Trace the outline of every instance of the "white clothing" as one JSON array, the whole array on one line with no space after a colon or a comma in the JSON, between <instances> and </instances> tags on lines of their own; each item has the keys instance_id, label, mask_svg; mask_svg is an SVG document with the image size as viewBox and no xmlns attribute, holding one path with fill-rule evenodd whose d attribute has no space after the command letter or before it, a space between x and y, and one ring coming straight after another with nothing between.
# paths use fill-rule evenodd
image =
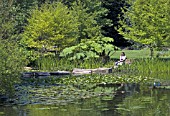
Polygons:
<instances>
[{"instance_id":1,"label":"white clothing","mask_svg":"<svg viewBox=\"0 0 170 116\"><path fill-rule=\"evenodd\" d=\"M126 56L120 56L120 62L121 62L126 60Z\"/></svg>"}]
</instances>

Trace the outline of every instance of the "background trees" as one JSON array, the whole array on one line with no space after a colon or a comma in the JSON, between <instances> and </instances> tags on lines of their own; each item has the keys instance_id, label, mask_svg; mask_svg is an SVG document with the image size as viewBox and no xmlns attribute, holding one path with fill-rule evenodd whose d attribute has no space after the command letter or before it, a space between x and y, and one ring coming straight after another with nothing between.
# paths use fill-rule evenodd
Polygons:
<instances>
[{"instance_id":1,"label":"background trees","mask_svg":"<svg viewBox=\"0 0 170 116\"><path fill-rule=\"evenodd\" d=\"M12 96L13 89L13 85L19 81L19 78L21 74L21 71L23 71L25 65L27 65L27 61L25 55L15 42L15 41L4 40L0 39L0 71L0 95L3 94L11 94Z\"/></svg>"},{"instance_id":2,"label":"background trees","mask_svg":"<svg viewBox=\"0 0 170 116\"><path fill-rule=\"evenodd\" d=\"M13 0L12 10L12 14L15 21L14 24L15 34L19 35L21 33L24 31L24 28L27 24L28 23L27 18L31 17L30 16L31 10L34 9L35 6L37 6L38 2L37 0L21 0L23 1L19 0L15 0L14 2Z\"/></svg>"},{"instance_id":3,"label":"background trees","mask_svg":"<svg viewBox=\"0 0 170 116\"><path fill-rule=\"evenodd\" d=\"M11 0L6 1L2 1L1 4L2 5L1 10L2 14L1 15L1 23L3 28L1 28L1 38L11 40L15 40L15 42L19 43L19 46L24 48L28 59L32 62L39 56L39 52L43 48L51 49L52 46L57 46L59 51L69 46L77 46L74 51L81 50L77 47L83 44L84 45L89 47L83 50L88 53L89 48L91 51L90 53L96 53L99 55L108 55L108 50L114 51L114 47L109 43L113 42L113 38L104 38L107 34L103 36L104 33L108 33L102 29L107 26L108 27L112 25L111 19L107 19L107 14L110 12L104 6L103 1L99 0L89 1L91 0L72 0L68 2L61 0L22 0L24 1L17 0L15 1Z\"/></svg>"},{"instance_id":4,"label":"background trees","mask_svg":"<svg viewBox=\"0 0 170 116\"><path fill-rule=\"evenodd\" d=\"M68 5L67 3L63 4L62 2L48 2L33 10L31 16L28 20L28 24L25 28L25 30L22 36L22 38L21 43L25 45L30 48L38 49L42 49L42 47L49 48L52 46L56 45L60 48L58 50L60 51L65 48L73 45L78 47L79 48L78 46L86 44L85 46L88 46L88 49L82 49L81 55L84 51L85 52L89 54L89 49L91 52L91 54L96 52L100 53L104 53L106 56L109 52L105 53L108 49L108 46L110 47L109 49L110 51L114 51L114 46L113 46L108 42L113 42L113 39L111 38L105 40L101 39L105 37L102 34L102 27L106 26L107 25L111 25L111 20L104 18L107 14L108 10L106 8L102 7L102 2L99 0L92 1L88 0L76 0L78 1L74 1ZM97 49L93 49L95 45L99 46L98 44L107 44L109 46L104 45L105 46L101 45L99 51L99 48L97 52ZM78 50L73 50L73 52L77 51ZM101 43L101 41L103 42L105 43ZM89 44L92 43L92 45Z\"/></svg>"},{"instance_id":5,"label":"background trees","mask_svg":"<svg viewBox=\"0 0 170 116\"><path fill-rule=\"evenodd\" d=\"M60 44L60 47L63 48L66 46L74 44L77 37L78 28L78 24L76 20L77 20L74 16L71 10L69 10L66 6L61 3L57 3L49 4L48 3L43 5L39 8L34 9L31 16L28 20L28 25L27 25L23 34L22 43L26 45L27 47L39 49L43 47L44 45L47 49L48 48L51 46L57 45Z\"/></svg>"},{"instance_id":6,"label":"background trees","mask_svg":"<svg viewBox=\"0 0 170 116\"><path fill-rule=\"evenodd\" d=\"M160 1L153 0L147 1L149 0L136 0L134 1L130 0L127 2L131 5L130 7L126 7L126 12L124 9L124 14L123 16L124 18L120 20L120 24L121 26L119 29L120 34L122 34L126 39L133 40L137 42L141 43L148 46L150 48L151 52L151 56L153 56L153 48L158 47L168 46L169 45L170 37L170 24L169 22L170 18L169 13L170 15L170 10L168 6L170 5L170 1L168 0L158 0Z\"/></svg>"},{"instance_id":7,"label":"background trees","mask_svg":"<svg viewBox=\"0 0 170 116\"><path fill-rule=\"evenodd\" d=\"M14 23L14 19L13 19L11 11L13 2L12 0L8 0L6 1L2 0L1 2L0 0L0 38L3 39L7 39L12 37L14 31L13 27Z\"/></svg>"},{"instance_id":8,"label":"background trees","mask_svg":"<svg viewBox=\"0 0 170 116\"><path fill-rule=\"evenodd\" d=\"M27 65L26 59L25 55L19 47L16 40L15 31L15 15L11 12L13 12L13 0L3 0L1 1L0 2L0 57L0 95L5 94L12 94L13 86L19 79L20 74L23 69L23 67Z\"/></svg>"},{"instance_id":9,"label":"background trees","mask_svg":"<svg viewBox=\"0 0 170 116\"><path fill-rule=\"evenodd\" d=\"M122 9L123 7L127 7L129 6L126 2L126 0L102 0L102 6L107 9L108 9L108 12L106 16L104 17L111 20L111 25L106 25L102 27L102 31L103 29L104 31L103 35L106 36L113 38L114 38L114 40L113 44L119 47L126 47L131 45L131 44L128 40L124 39L122 35L120 34L119 33L117 29L116 29L119 25L119 16L122 16L123 14Z\"/></svg>"},{"instance_id":10,"label":"background trees","mask_svg":"<svg viewBox=\"0 0 170 116\"><path fill-rule=\"evenodd\" d=\"M102 6L102 2L99 0L89 1L91 0L79 0L72 3L71 8L73 10L75 14L75 18L79 19L77 20L79 24L78 27L78 32L79 38L78 36L77 44L68 48L64 49L62 53L59 55L64 56L68 56L72 59L84 59L84 58L88 59L93 57L108 56L113 52L115 47L109 43L113 42L113 38L105 37L103 35L104 31L103 33L102 27L111 25L111 20L110 20L104 17L107 16L108 12L108 10Z\"/></svg>"},{"instance_id":11,"label":"background trees","mask_svg":"<svg viewBox=\"0 0 170 116\"><path fill-rule=\"evenodd\" d=\"M77 43L79 43L83 41L88 41L86 40L94 38L100 36L101 36L101 27L107 23L111 23L109 21L103 22L101 22L105 20L100 18L106 14L107 14L107 10L102 7L101 4L100 0L94 0L93 2L89 0L78 0L72 3L70 8L74 11L74 16L77 20L78 24L79 22L78 29L78 38Z\"/></svg>"}]
</instances>

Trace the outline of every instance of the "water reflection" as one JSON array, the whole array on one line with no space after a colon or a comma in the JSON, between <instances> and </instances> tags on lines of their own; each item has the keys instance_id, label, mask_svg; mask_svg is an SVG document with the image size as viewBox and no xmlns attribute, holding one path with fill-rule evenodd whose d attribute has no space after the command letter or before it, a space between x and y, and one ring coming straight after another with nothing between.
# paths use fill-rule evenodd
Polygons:
<instances>
[{"instance_id":1,"label":"water reflection","mask_svg":"<svg viewBox=\"0 0 170 116\"><path fill-rule=\"evenodd\" d=\"M85 99L81 99L77 101L71 102L67 104L65 103L57 104L53 104L47 105L48 104L41 105L43 104L38 104L30 105L32 104L23 105L1 106L0 107L0 115L5 116L169 116L170 114L170 89L148 89L148 86L146 86L135 84L124 84L120 90L115 93L111 95L106 95Z\"/></svg>"},{"instance_id":2,"label":"water reflection","mask_svg":"<svg viewBox=\"0 0 170 116\"><path fill-rule=\"evenodd\" d=\"M170 90L166 89L152 89L148 90L143 90L139 93L136 93L131 96L125 98L121 104L118 104L119 107L117 109L119 113L123 116L169 116L170 114Z\"/></svg>"}]
</instances>

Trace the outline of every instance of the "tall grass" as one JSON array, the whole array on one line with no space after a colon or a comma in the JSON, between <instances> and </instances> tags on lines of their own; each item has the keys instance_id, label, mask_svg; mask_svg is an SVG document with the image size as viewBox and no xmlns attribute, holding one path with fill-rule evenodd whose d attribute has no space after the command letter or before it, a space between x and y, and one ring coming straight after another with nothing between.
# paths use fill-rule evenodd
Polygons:
<instances>
[{"instance_id":1,"label":"tall grass","mask_svg":"<svg viewBox=\"0 0 170 116\"><path fill-rule=\"evenodd\" d=\"M134 60L132 64L130 65L126 65L122 67L120 67L121 72L124 73L135 74L145 76L149 76L154 78L165 79L170 79L170 60L164 59L152 59L146 58L144 59L138 59Z\"/></svg>"},{"instance_id":2,"label":"tall grass","mask_svg":"<svg viewBox=\"0 0 170 116\"><path fill-rule=\"evenodd\" d=\"M49 71L65 70L68 70L72 68L73 66L70 61L69 61L65 59L60 59L56 57L52 56L47 56L49 57L42 57L38 59L37 58L36 65L38 70Z\"/></svg>"},{"instance_id":3,"label":"tall grass","mask_svg":"<svg viewBox=\"0 0 170 116\"><path fill-rule=\"evenodd\" d=\"M157 78L162 79L170 79L170 60L166 59L157 58L153 59L147 58L141 58L139 59L134 59L131 65L125 65L121 66L117 69L112 69L114 70L113 72L115 73L131 75L135 75L149 77ZM39 70L48 71L55 71L62 70L71 71L75 68L82 68L86 69L93 68L106 67L110 67L114 66L114 61L112 60L106 61L108 62L103 62L102 59L95 59L81 60L77 60L71 61L66 58L60 58L60 59L53 56L49 56L51 57L44 57L37 60L37 67Z\"/></svg>"},{"instance_id":4,"label":"tall grass","mask_svg":"<svg viewBox=\"0 0 170 116\"><path fill-rule=\"evenodd\" d=\"M103 60L99 58L95 58L83 60L75 60L71 61L66 58L58 58L53 56L49 56L47 57L43 57L39 58L36 62L36 65L39 70L48 71L66 70L69 71L73 70L75 68L80 68L89 69L103 67L109 67L113 66L114 62L110 60L106 62L103 62Z\"/></svg>"}]
</instances>

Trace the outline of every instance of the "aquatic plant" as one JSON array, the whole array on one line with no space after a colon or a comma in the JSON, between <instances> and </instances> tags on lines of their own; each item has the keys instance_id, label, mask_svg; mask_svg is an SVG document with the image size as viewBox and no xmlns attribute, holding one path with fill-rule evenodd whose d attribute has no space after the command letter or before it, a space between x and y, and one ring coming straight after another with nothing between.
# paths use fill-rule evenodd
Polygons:
<instances>
[{"instance_id":1,"label":"aquatic plant","mask_svg":"<svg viewBox=\"0 0 170 116\"><path fill-rule=\"evenodd\" d=\"M128 74L145 76L150 77L163 79L167 79L170 77L168 76L170 73L170 61L166 59L162 59L158 58L154 59L150 59L146 58L148 59L137 59L132 61L134 62L130 65L126 65L121 67L120 66L118 70L122 73Z\"/></svg>"},{"instance_id":2,"label":"aquatic plant","mask_svg":"<svg viewBox=\"0 0 170 116\"><path fill-rule=\"evenodd\" d=\"M74 65L72 65L70 61L63 58L64 59L60 59L56 56L47 56L45 57L41 57L38 59L37 60L35 65L36 65L38 70L49 71L66 70L70 70L73 69Z\"/></svg>"},{"instance_id":3,"label":"aquatic plant","mask_svg":"<svg viewBox=\"0 0 170 116\"><path fill-rule=\"evenodd\" d=\"M45 57L41 57L38 59L37 60L35 65L36 65L39 70L48 71L49 71L66 70L71 71L75 68L83 68L87 69L91 68L108 67L112 67L113 65L113 61L111 60L109 60L105 62L101 59L103 58L95 58L80 60L82 59L77 60L73 60L71 61L67 58L59 58L56 56L47 56Z\"/></svg>"}]
</instances>

